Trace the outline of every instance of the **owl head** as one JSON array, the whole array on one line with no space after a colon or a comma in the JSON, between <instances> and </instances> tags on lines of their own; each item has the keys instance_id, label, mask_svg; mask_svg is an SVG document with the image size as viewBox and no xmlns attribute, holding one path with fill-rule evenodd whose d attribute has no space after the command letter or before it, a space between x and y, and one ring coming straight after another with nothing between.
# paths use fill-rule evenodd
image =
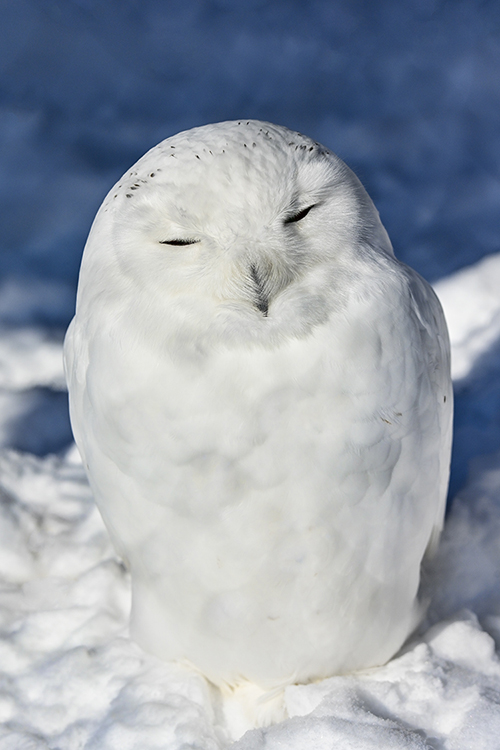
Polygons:
<instances>
[{"instance_id":1,"label":"owl head","mask_svg":"<svg viewBox=\"0 0 500 750\"><path fill-rule=\"evenodd\" d=\"M113 298L119 308L133 312L150 329L187 333L187 338L220 339L249 339L274 343L282 336L303 335L328 315L331 304L341 304L340 291L345 274L354 276L356 265L366 254L392 256L391 244L372 202L354 173L331 150L296 132L261 121L229 121L193 129L168 138L146 153L109 193L97 216L85 250L80 283L85 287L85 300ZM86 276L95 287L91 294Z\"/></svg>"}]
</instances>

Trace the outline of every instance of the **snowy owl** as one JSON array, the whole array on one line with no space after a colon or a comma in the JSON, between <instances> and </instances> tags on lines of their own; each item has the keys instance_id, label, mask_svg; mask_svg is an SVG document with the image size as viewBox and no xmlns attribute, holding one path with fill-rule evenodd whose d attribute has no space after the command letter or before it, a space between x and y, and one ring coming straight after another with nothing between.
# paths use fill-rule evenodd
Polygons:
<instances>
[{"instance_id":1,"label":"snowy owl","mask_svg":"<svg viewBox=\"0 0 500 750\"><path fill-rule=\"evenodd\" d=\"M400 647L418 621L420 569L424 556L435 547L442 526L450 460L452 403L448 335L441 307L430 286L414 271L397 260L373 203L352 171L331 151L297 132L259 121L232 121L201 127L170 137L145 154L108 194L93 224L82 261L75 316L66 335L65 358L73 430L97 503L116 548L132 571L131 633L141 646L164 659L188 662L220 687L252 683L265 691L385 663Z\"/></svg>"}]
</instances>

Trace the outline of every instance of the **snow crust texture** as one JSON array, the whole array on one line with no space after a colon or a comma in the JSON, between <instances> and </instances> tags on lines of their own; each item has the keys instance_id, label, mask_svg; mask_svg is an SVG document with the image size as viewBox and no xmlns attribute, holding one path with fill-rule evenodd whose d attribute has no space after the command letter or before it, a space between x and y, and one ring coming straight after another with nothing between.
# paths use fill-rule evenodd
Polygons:
<instances>
[{"instance_id":1,"label":"snow crust texture","mask_svg":"<svg viewBox=\"0 0 500 750\"><path fill-rule=\"evenodd\" d=\"M287 687L285 697L288 719L269 728L250 731L234 744L229 738L218 692L193 671L161 662L146 654L127 637L131 585L128 574L114 554L102 522L94 504L77 454L74 448L65 455L40 458L5 449L0 456L0 616L0 750L77 750L222 749L232 746L234 750L329 749L367 750L378 749L491 750L500 746L500 587L498 577L500 554L500 453L477 459L465 487L454 500L436 560L425 586L434 597L426 620L419 631L387 666L348 676L331 678L311 685ZM491 277L500 271L500 255L490 257L486 274L483 263L452 276L438 288L449 321L452 341L466 341L468 333L500 314L487 290ZM25 363L41 358L40 378L58 385L61 371L51 361L53 350L33 335L30 358L23 343L33 334L0 339L0 357L8 351L12 369L3 371L3 419L8 412L7 403L32 385L33 369ZM480 355L476 345L461 346L472 368ZM461 296L471 301L466 322L462 322L462 308L452 302Z\"/></svg>"}]
</instances>

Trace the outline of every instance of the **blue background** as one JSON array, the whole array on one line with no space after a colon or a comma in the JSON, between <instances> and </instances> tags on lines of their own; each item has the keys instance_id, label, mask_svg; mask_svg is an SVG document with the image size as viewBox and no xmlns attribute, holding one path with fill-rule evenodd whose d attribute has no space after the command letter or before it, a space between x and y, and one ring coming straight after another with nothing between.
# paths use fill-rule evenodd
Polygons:
<instances>
[{"instance_id":1,"label":"blue background","mask_svg":"<svg viewBox=\"0 0 500 750\"><path fill-rule=\"evenodd\" d=\"M38 325L59 338L72 316L79 263L89 226L107 190L136 159L157 142L182 129L225 119L257 118L276 122L308 134L338 153L358 174L378 207L398 256L433 282L500 249L500 3L495 0L317 0L264 2L260 0L0 0L0 326ZM500 343L496 344L457 388L453 491L462 486L470 457L500 449ZM24 418L12 427L11 445L41 454L62 448L70 440L64 395L38 389Z\"/></svg>"}]
</instances>

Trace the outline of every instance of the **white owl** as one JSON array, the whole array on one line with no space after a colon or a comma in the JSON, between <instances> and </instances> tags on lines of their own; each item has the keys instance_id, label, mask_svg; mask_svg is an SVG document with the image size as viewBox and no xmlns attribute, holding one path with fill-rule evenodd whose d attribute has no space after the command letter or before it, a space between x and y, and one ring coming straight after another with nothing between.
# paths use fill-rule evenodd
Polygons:
<instances>
[{"instance_id":1,"label":"white owl","mask_svg":"<svg viewBox=\"0 0 500 750\"><path fill-rule=\"evenodd\" d=\"M188 661L220 687L254 683L263 691L385 663L399 648L418 621L420 567L426 551L434 547L442 527L450 459L452 404L447 331L441 308L430 286L415 272L397 260L377 212L356 176L329 150L296 132L256 120L208 125L172 136L148 152L107 196L92 226L81 266L76 313L65 339L65 357L73 429L97 503L116 547L130 567L133 587L132 634L145 649L164 659Z\"/></svg>"}]
</instances>

